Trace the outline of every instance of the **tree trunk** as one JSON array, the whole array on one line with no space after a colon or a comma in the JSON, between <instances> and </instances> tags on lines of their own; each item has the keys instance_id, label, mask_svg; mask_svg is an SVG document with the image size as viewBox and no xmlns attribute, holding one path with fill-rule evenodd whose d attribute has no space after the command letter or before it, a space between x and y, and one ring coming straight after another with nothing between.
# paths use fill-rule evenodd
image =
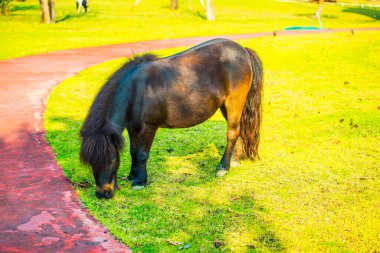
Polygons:
<instances>
[{"instance_id":1,"label":"tree trunk","mask_svg":"<svg viewBox=\"0 0 380 253\"><path fill-rule=\"evenodd\" d=\"M40 0L41 17L41 23L49 24L51 23L50 16L48 0Z\"/></svg>"},{"instance_id":2,"label":"tree trunk","mask_svg":"<svg viewBox=\"0 0 380 253\"><path fill-rule=\"evenodd\" d=\"M130 10L131 11L139 4L140 0L135 0L134 4L133 5Z\"/></svg>"},{"instance_id":3,"label":"tree trunk","mask_svg":"<svg viewBox=\"0 0 380 253\"><path fill-rule=\"evenodd\" d=\"M178 0L171 0L171 9L175 10L178 9Z\"/></svg>"},{"instance_id":4,"label":"tree trunk","mask_svg":"<svg viewBox=\"0 0 380 253\"><path fill-rule=\"evenodd\" d=\"M55 23L55 16L56 18L55 9L55 0L48 0L49 11L49 15L51 23Z\"/></svg>"},{"instance_id":5,"label":"tree trunk","mask_svg":"<svg viewBox=\"0 0 380 253\"><path fill-rule=\"evenodd\" d=\"M9 10L10 2L13 0L0 0L1 12L1 14L5 14L5 15L9 14Z\"/></svg>"},{"instance_id":6,"label":"tree trunk","mask_svg":"<svg viewBox=\"0 0 380 253\"><path fill-rule=\"evenodd\" d=\"M215 17L213 9L213 5L212 0L206 0L206 12L207 20L211 20L211 21L215 20Z\"/></svg>"},{"instance_id":7,"label":"tree trunk","mask_svg":"<svg viewBox=\"0 0 380 253\"><path fill-rule=\"evenodd\" d=\"M202 9L206 9L204 2L204 0L200 0L201 6L204 8Z\"/></svg>"}]
</instances>

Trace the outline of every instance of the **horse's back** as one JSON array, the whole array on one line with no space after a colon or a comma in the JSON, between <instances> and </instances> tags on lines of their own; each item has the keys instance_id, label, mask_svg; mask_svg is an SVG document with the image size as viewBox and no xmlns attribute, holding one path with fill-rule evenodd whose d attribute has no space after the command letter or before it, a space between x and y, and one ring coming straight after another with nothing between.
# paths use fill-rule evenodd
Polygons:
<instances>
[{"instance_id":1,"label":"horse's back","mask_svg":"<svg viewBox=\"0 0 380 253\"><path fill-rule=\"evenodd\" d=\"M183 58L189 58L197 56L204 56L209 62L212 58L219 59L223 61L229 60L233 60L236 58L242 59L248 56L246 51L241 45L234 41L222 38L216 38L197 45L186 50L182 52L160 59L161 60L177 60Z\"/></svg>"},{"instance_id":2,"label":"horse's back","mask_svg":"<svg viewBox=\"0 0 380 253\"><path fill-rule=\"evenodd\" d=\"M232 90L236 89L248 75L251 75L251 67L248 54L245 49L235 42L224 39L216 39L201 44L180 53L167 57L144 63L139 68L135 73L131 85L137 86L130 90L140 90L141 101L136 104L142 105L142 120L148 124L157 125L161 127L189 127L200 123L206 120L214 114L218 108L222 106Z\"/></svg>"},{"instance_id":3,"label":"horse's back","mask_svg":"<svg viewBox=\"0 0 380 253\"><path fill-rule=\"evenodd\" d=\"M227 85L226 89L233 88L239 86L247 77L252 75L252 70L250 58L248 52L239 44L231 40L219 38L200 44L178 54L160 59L157 64L167 62L175 68L182 68L184 74L194 69L198 70L192 73L202 76L202 81L199 83L205 83L209 79L206 77L210 77L216 82L208 82L214 85Z\"/></svg>"}]
</instances>

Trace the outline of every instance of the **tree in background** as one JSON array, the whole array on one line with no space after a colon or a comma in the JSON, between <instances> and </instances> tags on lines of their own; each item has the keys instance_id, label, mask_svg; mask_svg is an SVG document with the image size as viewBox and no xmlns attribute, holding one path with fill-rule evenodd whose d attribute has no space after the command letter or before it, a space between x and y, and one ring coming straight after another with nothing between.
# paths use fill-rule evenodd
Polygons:
<instances>
[{"instance_id":1,"label":"tree in background","mask_svg":"<svg viewBox=\"0 0 380 253\"><path fill-rule=\"evenodd\" d=\"M10 2L13 0L0 0L1 14L9 14L9 10Z\"/></svg>"},{"instance_id":2,"label":"tree in background","mask_svg":"<svg viewBox=\"0 0 380 253\"><path fill-rule=\"evenodd\" d=\"M215 20L215 17L213 9L213 1L211 0L206 0L206 16L207 20ZM171 9L175 10L178 9L178 0L171 0ZM204 0L200 0L202 7L205 7ZM189 0L189 6L191 6L191 0ZM190 8L191 10L191 7Z\"/></svg>"},{"instance_id":3,"label":"tree in background","mask_svg":"<svg viewBox=\"0 0 380 253\"><path fill-rule=\"evenodd\" d=\"M55 0L40 0L41 18L41 23L49 24L51 23L55 23Z\"/></svg>"},{"instance_id":4,"label":"tree in background","mask_svg":"<svg viewBox=\"0 0 380 253\"><path fill-rule=\"evenodd\" d=\"M178 0L171 0L171 9L175 10L178 9Z\"/></svg>"},{"instance_id":5,"label":"tree in background","mask_svg":"<svg viewBox=\"0 0 380 253\"><path fill-rule=\"evenodd\" d=\"M213 9L213 4L212 0L206 0L206 14L207 20L211 20L211 21L215 20L215 17Z\"/></svg>"},{"instance_id":6,"label":"tree in background","mask_svg":"<svg viewBox=\"0 0 380 253\"><path fill-rule=\"evenodd\" d=\"M213 1L211 0L206 0L206 7L204 1L205 0L200 0L200 2L202 6L206 11L206 16L207 20L215 20L215 15L213 9ZM171 9L173 10L177 10L178 8L178 0L169 0L171 1L170 6ZM140 2L140 0L135 0L135 1L132 7L131 8L131 12ZM187 0L189 1L189 8L192 9L191 4L191 0ZM45 0L41 0L39 1L43 1Z\"/></svg>"}]
</instances>

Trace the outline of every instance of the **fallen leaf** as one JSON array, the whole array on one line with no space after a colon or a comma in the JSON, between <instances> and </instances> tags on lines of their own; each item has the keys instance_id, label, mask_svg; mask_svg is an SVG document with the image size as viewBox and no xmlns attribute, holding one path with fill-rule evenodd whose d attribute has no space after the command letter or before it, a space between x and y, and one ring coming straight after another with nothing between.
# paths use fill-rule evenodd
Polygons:
<instances>
[{"instance_id":1,"label":"fallen leaf","mask_svg":"<svg viewBox=\"0 0 380 253\"><path fill-rule=\"evenodd\" d=\"M75 185L81 188L87 188L91 185L90 184L89 182L80 182Z\"/></svg>"},{"instance_id":2,"label":"fallen leaf","mask_svg":"<svg viewBox=\"0 0 380 253\"><path fill-rule=\"evenodd\" d=\"M233 197L231 197L230 200L232 202L236 201L239 197L235 196Z\"/></svg>"},{"instance_id":3,"label":"fallen leaf","mask_svg":"<svg viewBox=\"0 0 380 253\"><path fill-rule=\"evenodd\" d=\"M174 241L166 240L166 242L172 245L177 245L175 246L181 245L184 243L182 242L176 242Z\"/></svg>"},{"instance_id":4,"label":"fallen leaf","mask_svg":"<svg viewBox=\"0 0 380 253\"><path fill-rule=\"evenodd\" d=\"M70 180L70 179L67 178L65 179L71 183L73 187L84 188L88 188L90 185L90 183L85 181L81 182L75 182Z\"/></svg>"}]
</instances>

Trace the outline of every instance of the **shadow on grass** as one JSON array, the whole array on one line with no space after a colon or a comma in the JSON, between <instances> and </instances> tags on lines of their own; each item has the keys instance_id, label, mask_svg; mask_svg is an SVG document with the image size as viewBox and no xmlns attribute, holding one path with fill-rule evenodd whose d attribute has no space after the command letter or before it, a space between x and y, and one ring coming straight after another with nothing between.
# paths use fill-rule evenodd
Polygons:
<instances>
[{"instance_id":1,"label":"shadow on grass","mask_svg":"<svg viewBox=\"0 0 380 253\"><path fill-rule=\"evenodd\" d=\"M296 16L310 18L310 19L314 18L315 20L315 13L299 13L301 14L296 14ZM336 15L332 15L322 14L321 16L322 20L323 18L326 19L336 19L339 17Z\"/></svg>"},{"instance_id":2,"label":"shadow on grass","mask_svg":"<svg viewBox=\"0 0 380 253\"><path fill-rule=\"evenodd\" d=\"M206 16L203 12L197 11L195 12L195 16L196 16L204 20L207 20L207 17Z\"/></svg>"},{"instance_id":3,"label":"shadow on grass","mask_svg":"<svg viewBox=\"0 0 380 253\"><path fill-rule=\"evenodd\" d=\"M350 7L352 8L347 8L342 11L348 13L346 12L353 13L363 15L371 18L375 20L380 20L380 11L379 9L371 8L366 8L354 7Z\"/></svg>"},{"instance_id":4,"label":"shadow on grass","mask_svg":"<svg viewBox=\"0 0 380 253\"><path fill-rule=\"evenodd\" d=\"M98 16L99 12L95 10L95 11L84 12L78 13L77 12L73 10L72 13L66 14L62 17L57 18L56 22L61 22L78 19L90 19L95 18Z\"/></svg>"},{"instance_id":5,"label":"shadow on grass","mask_svg":"<svg viewBox=\"0 0 380 253\"><path fill-rule=\"evenodd\" d=\"M110 201L97 200L93 193L95 188L92 176L85 168L79 165L78 155L80 142L79 137L80 121L59 117L48 117L49 125L56 129L47 131L47 136L56 153L59 161L71 181L78 184L89 182L89 186L78 189L82 199L93 215L112 231L113 235L131 247L136 252L149 252L176 251L179 247L165 241L183 242L192 246L186 252L217 252L234 249L240 252L250 252L263 251L278 252L283 251L284 247L269 224L262 219L268 209L257 204L252 183L249 179L239 177L237 170L223 179L215 179L215 169L224 151L226 136L226 123L221 121L208 121L195 127L184 129L160 129L155 138L148 163L149 184L147 188L141 191L131 191L129 183L124 180L129 171L131 161L127 147L122 154L120 170L118 174L120 189ZM221 248L215 248L215 240L221 241ZM130 146L128 136L125 135L126 147Z\"/></svg>"},{"instance_id":6,"label":"shadow on grass","mask_svg":"<svg viewBox=\"0 0 380 253\"><path fill-rule=\"evenodd\" d=\"M35 5L28 5L22 4L24 5L11 5L11 7L10 11L12 12L27 11L36 10L40 10L39 6Z\"/></svg>"},{"instance_id":7,"label":"shadow on grass","mask_svg":"<svg viewBox=\"0 0 380 253\"><path fill-rule=\"evenodd\" d=\"M83 13L81 14L74 13L76 14L67 14L62 17L57 19L56 21L57 23L66 21L68 20L81 18L84 14Z\"/></svg>"}]
</instances>

